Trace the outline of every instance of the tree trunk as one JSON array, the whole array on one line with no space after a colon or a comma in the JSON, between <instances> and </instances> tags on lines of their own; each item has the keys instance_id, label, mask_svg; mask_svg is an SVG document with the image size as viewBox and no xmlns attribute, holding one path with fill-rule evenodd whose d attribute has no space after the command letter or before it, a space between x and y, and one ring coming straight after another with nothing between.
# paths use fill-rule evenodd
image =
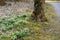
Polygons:
<instances>
[{"instance_id":1,"label":"tree trunk","mask_svg":"<svg viewBox=\"0 0 60 40\"><path fill-rule=\"evenodd\" d=\"M45 16L44 9L45 0L34 0L34 10L32 15L31 16L32 19L36 21L47 21L47 20Z\"/></svg>"}]
</instances>

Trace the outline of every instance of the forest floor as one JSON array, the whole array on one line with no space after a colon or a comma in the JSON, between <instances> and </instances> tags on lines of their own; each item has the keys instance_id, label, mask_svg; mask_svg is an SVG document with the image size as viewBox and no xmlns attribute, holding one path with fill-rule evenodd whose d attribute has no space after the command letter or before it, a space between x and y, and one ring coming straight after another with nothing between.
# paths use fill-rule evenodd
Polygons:
<instances>
[{"instance_id":1,"label":"forest floor","mask_svg":"<svg viewBox=\"0 0 60 40\"><path fill-rule=\"evenodd\" d=\"M19 31L24 28L28 28L30 31L28 35L22 38L25 40L60 40L60 29L59 25L60 25L59 21L56 15L52 6L48 4L45 5L45 10L46 16L48 20L48 22L36 22L32 20L30 20L30 17L32 13L33 9L33 4L23 3L24 2L20 3L15 3L17 4L11 3L13 4L9 6L8 4L5 6L0 6L0 40L11 40L12 36L11 34L16 31ZM12 22L14 23L11 23Z\"/></svg>"}]
</instances>

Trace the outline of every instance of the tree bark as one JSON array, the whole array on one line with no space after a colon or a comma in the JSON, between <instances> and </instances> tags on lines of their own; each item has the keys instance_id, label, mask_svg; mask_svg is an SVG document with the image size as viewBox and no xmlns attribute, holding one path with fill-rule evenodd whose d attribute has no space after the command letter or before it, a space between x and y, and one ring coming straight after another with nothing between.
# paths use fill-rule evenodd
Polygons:
<instances>
[{"instance_id":1,"label":"tree bark","mask_svg":"<svg viewBox=\"0 0 60 40\"><path fill-rule=\"evenodd\" d=\"M45 17L44 8L45 0L34 0L34 10L32 15L31 16L32 19L36 21L47 21L47 18Z\"/></svg>"}]
</instances>

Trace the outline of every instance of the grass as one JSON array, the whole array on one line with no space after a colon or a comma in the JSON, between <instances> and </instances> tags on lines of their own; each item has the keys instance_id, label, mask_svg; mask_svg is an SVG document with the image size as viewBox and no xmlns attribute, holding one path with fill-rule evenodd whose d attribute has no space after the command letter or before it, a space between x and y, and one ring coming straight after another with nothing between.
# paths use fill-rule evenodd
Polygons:
<instances>
[{"instance_id":1,"label":"grass","mask_svg":"<svg viewBox=\"0 0 60 40\"><path fill-rule=\"evenodd\" d=\"M51 28L51 23L47 22L36 22L32 20L29 19L32 12L27 12L29 13L25 12L27 13L22 13L18 15L13 16L13 17L7 19L4 17L3 16L0 20L0 32L1 30L0 36L0 40L11 40L11 37L13 40L17 39L18 40L17 37L19 36L20 37L24 38L22 39L25 40L55 40L55 34L52 32L45 31L48 30ZM50 11L48 11L46 12L46 16L49 21L52 19L53 19L53 15L55 14L51 14L54 13L53 8L51 7L52 6L48 4L47 3L46 8L48 10ZM26 35L27 33L25 35L25 32L29 32L28 33L28 35ZM24 28L29 28L27 29L29 30L25 31L26 29ZM50 9L51 9L53 10L49 10ZM48 7L49 7L50 8L48 8ZM51 11L52 11L53 12L51 12ZM22 29L24 30L21 30ZM12 36L12 35L13 35L14 36ZM22 37L22 36L23 36L24 37ZM18 35L18 36L17 36L17 35Z\"/></svg>"}]
</instances>

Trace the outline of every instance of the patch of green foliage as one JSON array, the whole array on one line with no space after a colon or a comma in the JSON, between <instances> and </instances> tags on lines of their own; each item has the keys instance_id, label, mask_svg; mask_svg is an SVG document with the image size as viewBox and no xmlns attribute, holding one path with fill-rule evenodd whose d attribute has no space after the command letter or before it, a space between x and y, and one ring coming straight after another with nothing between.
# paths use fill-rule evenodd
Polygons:
<instances>
[{"instance_id":1,"label":"patch of green foliage","mask_svg":"<svg viewBox=\"0 0 60 40\"><path fill-rule=\"evenodd\" d=\"M17 40L17 38L20 38L25 36L29 33L29 29L27 28L25 28L20 31L16 31L12 33L12 38L11 36L12 40Z\"/></svg>"},{"instance_id":2,"label":"patch of green foliage","mask_svg":"<svg viewBox=\"0 0 60 40\"><path fill-rule=\"evenodd\" d=\"M0 35L0 39L3 38L10 38L12 40L17 40L19 38L23 38L23 37L28 35L30 30L28 29L30 28L24 28L19 31L15 31L10 34L8 34Z\"/></svg>"},{"instance_id":3,"label":"patch of green foliage","mask_svg":"<svg viewBox=\"0 0 60 40\"><path fill-rule=\"evenodd\" d=\"M2 17L0 20L1 27L3 27L2 30L4 31L12 29L14 25L26 24L28 22L25 20L27 16L27 14L20 14L18 15L17 15L11 18L6 19L5 17Z\"/></svg>"}]
</instances>

